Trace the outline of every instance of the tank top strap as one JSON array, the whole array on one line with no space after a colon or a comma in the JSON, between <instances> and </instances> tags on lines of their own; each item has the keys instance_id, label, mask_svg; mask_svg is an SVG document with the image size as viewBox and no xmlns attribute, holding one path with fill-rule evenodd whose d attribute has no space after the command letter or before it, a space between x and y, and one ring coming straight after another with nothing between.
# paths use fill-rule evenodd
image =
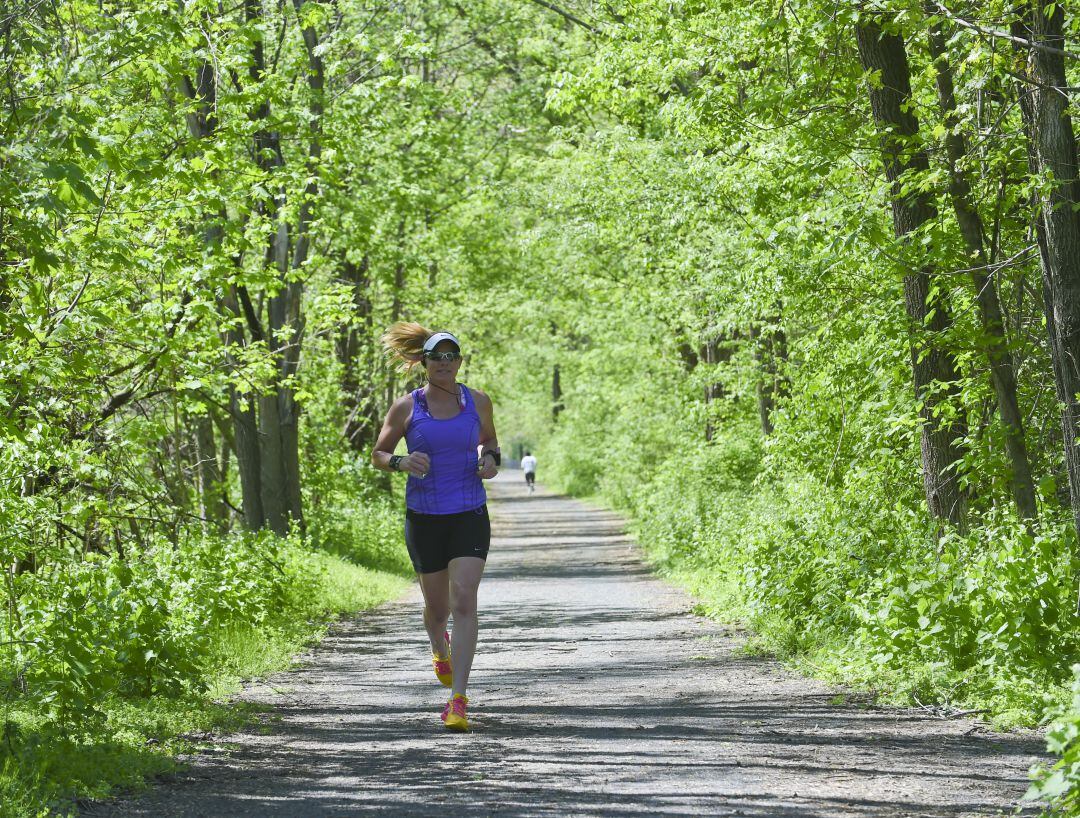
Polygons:
<instances>
[{"instance_id":1,"label":"tank top strap","mask_svg":"<svg viewBox=\"0 0 1080 818\"><path fill-rule=\"evenodd\" d=\"M413 417L420 416L432 417L423 386L412 391L413 404ZM475 411L475 407L471 393L464 384L459 384L461 390L460 395L460 408L463 413L470 410Z\"/></svg>"},{"instance_id":2,"label":"tank top strap","mask_svg":"<svg viewBox=\"0 0 1080 818\"><path fill-rule=\"evenodd\" d=\"M414 419L418 415L425 415L430 417L430 413L425 395L422 387L416 389L412 391L413 403L413 415Z\"/></svg>"}]
</instances>

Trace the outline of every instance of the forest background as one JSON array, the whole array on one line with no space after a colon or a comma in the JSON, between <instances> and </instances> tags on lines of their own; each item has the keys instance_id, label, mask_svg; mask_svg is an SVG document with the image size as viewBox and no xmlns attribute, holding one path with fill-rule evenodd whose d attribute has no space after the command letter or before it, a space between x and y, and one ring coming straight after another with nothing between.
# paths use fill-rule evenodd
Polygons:
<instances>
[{"instance_id":1,"label":"forest background","mask_svg":"<svg viewBox=\"0 0 1080 818\"><path fill-rule=\"evenodd\" d=\"M506 454L533 448L548 484L625 509L657 568L693 589L706 613L749 623L759 646L816 673L898 701L988 712L1001 726L1055 719L1049 744L1063 759L1033 790L1077 815L1080 705L1072 668L1080 659L1076 521L1080 513L1080 186L1072 121L1080 77L1077 15L1060 2L771 0L410 2L9 0L0 7L3 142L0 152L0 555L2 575L0 803L13 816L63 810L159 771L183 742L243 714L217 703L243 678L279 666L333 617L398 594L409 573L399 539L400 489L369 465L370 448L389 401L409 387L384 364L376 339L401 318L459 333L467 356L461 379L492 394Z\"/></svg>"}]
</instances>

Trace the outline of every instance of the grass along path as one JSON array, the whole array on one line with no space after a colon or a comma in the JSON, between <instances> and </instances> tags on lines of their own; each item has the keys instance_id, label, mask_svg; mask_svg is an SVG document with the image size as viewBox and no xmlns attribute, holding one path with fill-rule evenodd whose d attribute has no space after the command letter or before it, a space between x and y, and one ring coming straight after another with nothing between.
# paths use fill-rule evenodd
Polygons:
<instances>
[{"instance_id":1,"label":"grass along path","mask_svg":"<svg viewBox=\"0 0 1080 818\"><path fill-rule=\"evenodd\" d=\"M917 711L857 706L822 683L799 677L770 660L742 656L743 634L692 614L690 597L649 574L617 516L541 490L529 496L518 472L504 472L490 488L494 538L481 596L481 639L470 692L473 733L447 733L437 719L446 695L431 673L420 618L419 592L337 626L300 667L247 689L245 699L273 706L274 715L262 728L236 734L192 759L188 768L141 798L96 805L87 816L320 816L329 815L446 816L627 816L631 815L790 816L990 816L1013 807L1026 789L1026 771L1044 747L1034 734L991 734L972 721L939 719Z\"/></svg>"}]
</instances>

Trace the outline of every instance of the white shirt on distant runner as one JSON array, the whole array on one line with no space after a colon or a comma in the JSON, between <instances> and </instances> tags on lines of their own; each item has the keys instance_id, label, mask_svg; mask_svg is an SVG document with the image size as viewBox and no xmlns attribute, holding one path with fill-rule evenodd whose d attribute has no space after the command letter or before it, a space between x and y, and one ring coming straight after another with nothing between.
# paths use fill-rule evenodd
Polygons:
<instances>
[{"instance_id":1,"label":"white shirt on distant runner","mask_svg":"<svg viewBox=\"0 0 1080 818\"><path fill-rule=\"evenodd\" d=\"M525 473L533 473L536 471L537 461L535 457L531 455L526 455L521 462L521 467Z\"/></svg>"}]
</instances>

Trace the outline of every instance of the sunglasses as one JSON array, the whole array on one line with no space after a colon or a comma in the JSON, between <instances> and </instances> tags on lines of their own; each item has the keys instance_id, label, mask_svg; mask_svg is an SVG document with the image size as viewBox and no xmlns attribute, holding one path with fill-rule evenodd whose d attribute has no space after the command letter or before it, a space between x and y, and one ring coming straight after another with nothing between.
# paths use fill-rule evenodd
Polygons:
<instances>
[{"instance_id":1,"label":"sunglasses","mask_svg":"<svg viewBox=\"0 0 1080 818\"><path fill-rule=\"evenodd\" d=\"M453 362L458 360L462 357L460 353L456 351L448 351L446 352L429 352L425 353L426 359L430 361L442 361Z\"/></svg>"}]
</instances>

